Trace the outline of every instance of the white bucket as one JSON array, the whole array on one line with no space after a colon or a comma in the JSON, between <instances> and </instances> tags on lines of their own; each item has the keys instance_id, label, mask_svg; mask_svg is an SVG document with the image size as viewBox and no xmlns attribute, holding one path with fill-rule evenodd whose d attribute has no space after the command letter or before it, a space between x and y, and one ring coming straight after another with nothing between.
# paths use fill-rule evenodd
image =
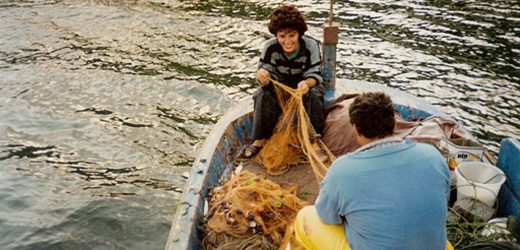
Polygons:
<instances>
[{"instance_id":1,"label":"white bucket","mask_svg":"<svg viewBox=\"0 0 520 250\"><path fill-rule=\"evenodd\" d=\"M457 192L457 199L460 199L464 197L471 197L479 200L493 208L497 196L501 186L505 182L506 178L505 175L499 168L487 163L479 162L462 162L455 169Z\"/></svg>"}]
</instances>

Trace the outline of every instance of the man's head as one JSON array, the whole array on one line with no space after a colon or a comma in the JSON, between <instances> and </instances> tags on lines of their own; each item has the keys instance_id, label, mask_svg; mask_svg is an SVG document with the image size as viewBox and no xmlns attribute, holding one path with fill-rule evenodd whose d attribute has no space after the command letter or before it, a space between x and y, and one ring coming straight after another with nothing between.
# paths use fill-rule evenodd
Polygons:
<instances>
[{"instance_id":1,"label":"man's head","mask_svg":"<svg viewBox=\"0 0 520 250\"><path fill-rule=\"evenodd\" d=\"M271 13L269 17L269 21L268 28L270 32L276 36L279 43L282 47L286 53L292 53L296 50L297 46L297 41L305 32L308 29L303 14L297 10L297 9L294 5L284 4L279 7L275 8Z\"/></svg>"},{"instance_id":2,"label":"man's head","mask_svg":"<svg viewBox=\"0 0 520 250\"><path fill-rule=\"evenodd\" d=\"M354 126L359 134L366 138L371 140L384 138L393 134L395 123L393 103L389 96L382 92L368 92L360 95L355 98L354 102L350 105L349 110L350 121Z\"/></svg>"}]
</instances>

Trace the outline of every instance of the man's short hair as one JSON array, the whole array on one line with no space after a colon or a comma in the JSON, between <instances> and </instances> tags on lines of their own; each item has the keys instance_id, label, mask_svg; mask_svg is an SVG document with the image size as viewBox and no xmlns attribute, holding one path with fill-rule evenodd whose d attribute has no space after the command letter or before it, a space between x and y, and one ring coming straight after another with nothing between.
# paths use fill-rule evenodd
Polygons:
<instances>
[{"instance_id":1,"label":"man's short hair","mask_svg":"<svg viewBox=\"0 0 520 250\"><path fill-rule=\"evenodd\" d=\"M350 105L349 110L350 122L355 125L359 133L365 137L371 139L388 137L393 134L395 123L393 103L390 97L386 94L382 92L368 92L360 95L355 98L354 102Z\"/></svg>"},{"instance_id":2,"label":"man's short hair","mask_svg":"<svg viewBox=\"0 0 520 250\"><path fill-rule=\"evenodd\" d=\"M305 21L304 15L300 12L298 10L295 5L289 4L284 4L272 10L271 14L270 12L268 27L270 33L276 35L278 31L285 29L293 29L297 31L300 37L304 35L305 31L307 31L307 25Z\"/></svg>"}]
</instances>

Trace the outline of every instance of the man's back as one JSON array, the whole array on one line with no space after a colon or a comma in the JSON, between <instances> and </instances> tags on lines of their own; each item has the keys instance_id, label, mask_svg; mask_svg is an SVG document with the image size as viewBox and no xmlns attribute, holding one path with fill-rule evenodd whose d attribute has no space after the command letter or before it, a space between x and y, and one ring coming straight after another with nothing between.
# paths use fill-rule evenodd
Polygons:
<instances>
[{"instance_id":1,"label":"man's back","mask_svg":"<svg viewBox=\"0 0 520 250\"><path fill-rule=\"evenodd\" d=\"M317 212L322 221L328 224L338 224L342 222L342 217L346 220L345 229L349 245L354 249L444 249L446 242L445 222L447 211L447 204L449 192L449 173L445 162L436 149L430 145L406 141L400 144L353 153L339 158L331 167L321 186L320 194L316 203Z\"/></svg>"}]
</instances>

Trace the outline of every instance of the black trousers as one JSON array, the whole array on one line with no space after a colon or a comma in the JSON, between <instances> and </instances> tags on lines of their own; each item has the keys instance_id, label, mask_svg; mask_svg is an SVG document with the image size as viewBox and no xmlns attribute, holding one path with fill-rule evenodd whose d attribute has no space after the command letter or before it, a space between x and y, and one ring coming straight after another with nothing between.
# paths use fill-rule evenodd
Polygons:
<instances>
[{"instance_id":1,"label":"black trousers","mask_svg":"<svg viewBox=\"0 0 520 250\"><path fill-rule=\"evenodd\" d=\"M272 84L262 87L253 94L254 105L254 109L253 132L252 136L254 140L263 139L267 139L271 137L275 127L282 112L281 108L278 102L274 88ZM307 94L303 96L302 100L308 116L313 127L318 134L322 134L324 127L324 122L325 118L323 104L323 94L316 90L315 88L311 88Z\"/></svg>"}]
</instances>

